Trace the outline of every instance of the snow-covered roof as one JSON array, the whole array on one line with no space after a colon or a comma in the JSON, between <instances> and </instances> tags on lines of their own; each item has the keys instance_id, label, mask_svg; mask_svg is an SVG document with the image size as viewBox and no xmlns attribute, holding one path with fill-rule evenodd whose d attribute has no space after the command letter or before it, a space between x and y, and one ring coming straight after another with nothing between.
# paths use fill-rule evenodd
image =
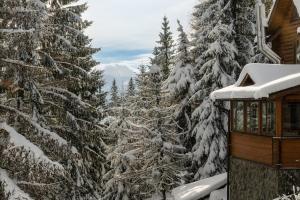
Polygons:
<instances>
[{"instance_id":1,"label":"snow-covered roof","mask_svg":"<svg viewBox=\"0 0 300 200\"><path fill-rule=\"evenodd\" d=\"M212 178L203 179L199 181L178 187L172 190L172 195L175 200L197 200L201 198L205 197L209 195L216 190L217 190L226 185L227 181L227 173L226 173L215 176L211 177ZM225 194L224 195L226 198L226 191L224 190ZM216 195L218 194L213 194Z\"/></svg>"},{"instance_id":2,"label":"snow-covered roof","mask_svg":"<svg viewBox=\"0 0 300 200\"><path fill-rule=\"evenodd\" d=\"M230 86L213 92L210 96L212 100L221 99L255 99L268 98L271 94L291 88L296 86L300 86L300 65L294 65L272 64L247 64L244 68L240 75L239 79L235 84ZM241 85L247 77L251 78L255 84L246 86Z\"/></svg>"}]
</instances>

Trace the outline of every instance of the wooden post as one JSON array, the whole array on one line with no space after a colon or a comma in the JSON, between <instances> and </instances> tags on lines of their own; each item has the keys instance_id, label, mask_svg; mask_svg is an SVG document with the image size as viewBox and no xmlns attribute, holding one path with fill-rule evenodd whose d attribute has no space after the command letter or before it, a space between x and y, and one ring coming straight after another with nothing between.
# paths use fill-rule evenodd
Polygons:
<instances>
[{"instance_id":1,"label":"wooden post","mask_svg":"<svg viewBox=\"0 0 300 200\"><path fill-rule=\"evenodd\" d=\"M244 131L242 132L247 132L247 111L248 107L247 109L248 105L248 102L247 101L243 101L244 103L243 107L244 105L244 113L243 111L244 117L243 115L244 119L243 117L244 123L244 128L243 126Z\"/></svg>"},{"instance_id":2,"label":"wooden post","mask_svg":"<svg viewBox=\"0 0 300 200\"><path fill-rule=\"evenodd\" d=\"M263 122L262 124L262 113L263 115L262 108L262 101L259 101L259 105L257 106L259 106L258 111L259 109L258 114L258 133L259 135L263 135L262 126Z\"/></svg>"},{"instance_id":3,"label":"wooden post","mask_svg":"<svg viewBox=\"0 0 300 200\"><path fill-rule=\"evenodd\" d=\"M283 115L282 110L282 98L278 98L277 100L276 98L276 137L281 138L282 136L282 113Z\"/></svg>"},{"instance_id":4,"label":"wooden post","mask_svg":"<svg viewBox=\"0 0 300 200\"><path fill-rule=\"evenodd\" d=\"M274 139L273 140L273 163L276 167L280 168L281 166L281 146L282 128L282 107L282 98L280 97L275 100L276 108L276 135Z\"/></svg>"}]
</instances>

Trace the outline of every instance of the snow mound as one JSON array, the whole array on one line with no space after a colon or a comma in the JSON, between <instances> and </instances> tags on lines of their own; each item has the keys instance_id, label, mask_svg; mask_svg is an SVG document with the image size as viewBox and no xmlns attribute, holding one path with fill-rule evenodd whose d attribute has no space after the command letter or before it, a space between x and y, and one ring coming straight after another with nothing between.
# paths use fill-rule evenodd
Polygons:
<instances>
[{"instance_id":1,"label":"snow mound","mask_svg":"<svg viewBox=\"0 0 300 200\"><path fill-rule=\"evenodd\" d=\"M210 96L212 100L221 99L230 99L249 98L253 99L268 98L271 94L300 85L300 65L293 65L271 64L248 64L242 71L238 80L235 84L213 92ZM254 82L254 84L249 86L239 86L248 75Z\"/></svg>"},{"instance_id":2,"label":"snow mound","mask_svg":"<svg viewBox=\"0 0 300 200\"><path fill-rule=\"evenodd\" d=\"M221 196L220 195L225 193L227 197L226 190L213 192L214 191L226 185L227 181L227 173L225 173L209 178L205 179L192 183L175 188L172 192L172 197L173 195L174 200L197 200L204 197L208 196L212 193L213 196L212 196L210 200L224 200L216 198Z\"/></svg>"},{"instance_id":3,"label":"snow mound","mask_svg":"<svg viewBox=\"0 0 300 200\"><path fill-rule=\"evenodd\" d=\"M210 195L210 196L209 200L227 200L227 186L224 188L219 190L213 191Z\"/></svg>"}]
</instances>

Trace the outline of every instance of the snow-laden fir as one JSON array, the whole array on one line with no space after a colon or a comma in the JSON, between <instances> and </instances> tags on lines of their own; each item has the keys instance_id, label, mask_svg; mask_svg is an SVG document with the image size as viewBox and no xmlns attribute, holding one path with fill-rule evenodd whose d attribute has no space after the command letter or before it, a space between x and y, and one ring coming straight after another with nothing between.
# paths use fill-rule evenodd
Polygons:
<instances>
[{"instance_id":1,"label":"snow-laden fir","mask_svg":"<svg viewBox=\"0 0 300 200\"><path fill-rule=\"evenodd\" d=\"M101 179L105 159L104 152L105 145L102 138L105 133L104 129L97 124L101 117L97 107L101 105L102 88L101 72L88 72L97 64L92 58L92 54L99 50L90 47L90 39L82 33L91 23L82 19L80 14L88 8L85 4L80 5L70 5L73 1L19 0L3 0L1 4L2 11L0 15L0 50L1 59L0 64L1 71L0 84L1 88L0 93L0 122L0 193L1 199L95 199L99 199L103 185Z\"/></svg>"}]
</instances>

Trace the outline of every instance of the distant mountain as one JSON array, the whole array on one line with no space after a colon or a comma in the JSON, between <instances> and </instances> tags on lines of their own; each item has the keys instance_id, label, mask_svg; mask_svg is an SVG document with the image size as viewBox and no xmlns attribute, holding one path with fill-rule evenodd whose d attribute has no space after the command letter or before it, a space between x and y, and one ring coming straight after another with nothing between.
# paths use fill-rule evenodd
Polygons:
<instances>
[{"instance_id":1,"label":"distant mountain","mask_svg":"<svg viewBox=\"0 0 300 200\"><path fill-rule=\"evenodd\" d=\"M120 92L121 91L126 90L128 83L129 79L136 76L136 73L132 70L127 67L128 66L114 65L105 65L107 66L103 69L102 69L104 72L104 77L106 84L104 88L105 91L109 91L111 87L113 79L116 79L116 81Z\"/></svg>"},{"instance_id":2,"label":"distant mountain","mask_svg":"<svg viewBox=\"0 0 300 200\"><path fill-rule=\"evenodd\" d=\"M103 70L104 72L104 77L106 84L104 88L105 91L109 91L111 87L113 79L116 79L117 84L120 90L120 91L125 90L126 90L129 80L131 77L135 77L138 72L138 68L141 64L145 64L145 65L149 64L149 60L150 54L143 54L138 56L131 60L126 60L114 63L102 64L98 65L93 69Z\"/></svg>"}]
</instances>

